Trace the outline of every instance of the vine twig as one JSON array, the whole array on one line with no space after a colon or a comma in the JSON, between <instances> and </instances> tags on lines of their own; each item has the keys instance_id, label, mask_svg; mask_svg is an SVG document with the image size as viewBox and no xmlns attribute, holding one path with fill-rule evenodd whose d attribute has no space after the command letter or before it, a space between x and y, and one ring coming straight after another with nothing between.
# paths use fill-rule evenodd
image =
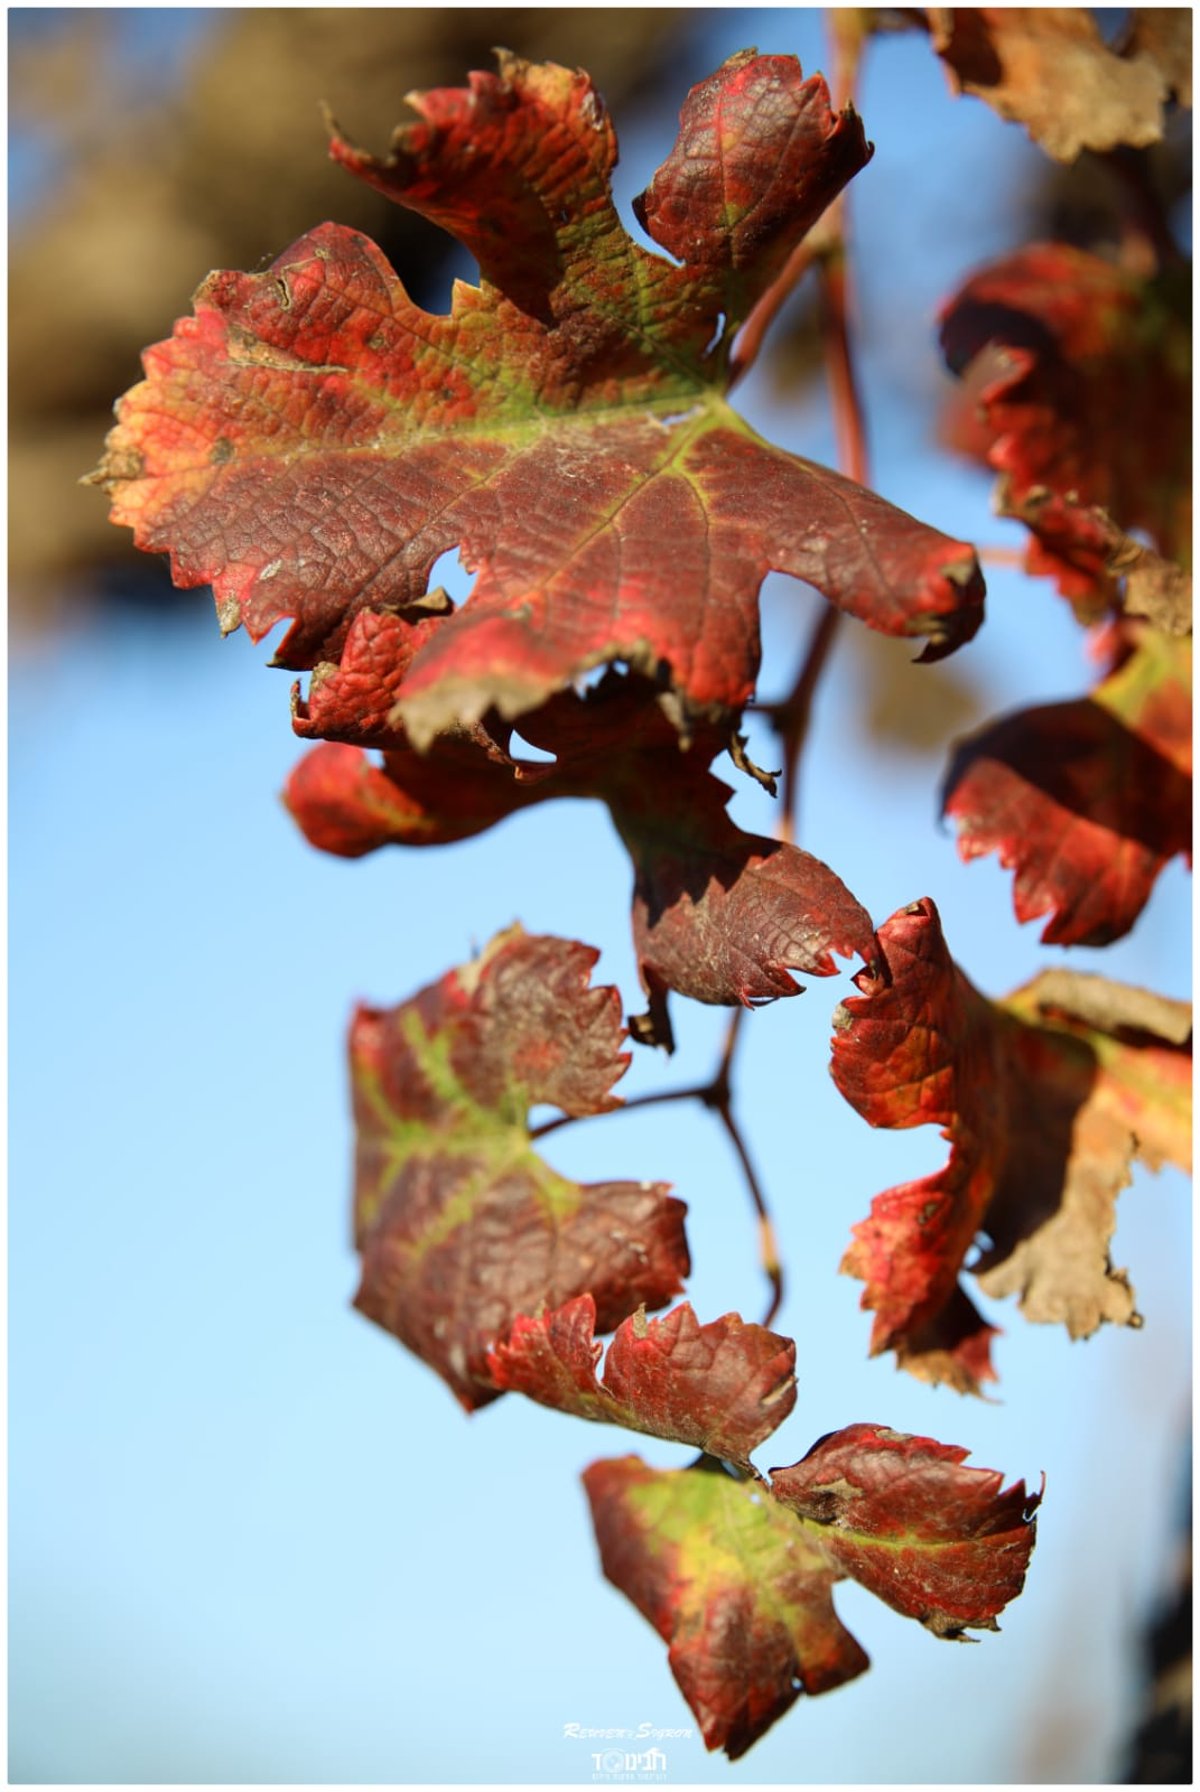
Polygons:
<instances>
[{"instance_id":1,"label":"vine twig","mask_svg":"<svg viewBox=\"0 0 1200 1792\"><path fill-rule=\"evenodd\" d=\"M716 1070L708 1082L677 1089L655 1091L626 1100L620 1107L601 1111L605 1113L621 1113L640 1108L694 1099L716 1114L737 1155L758 1220L760 1263L772 1293L762 1325L769 1326L780 1308L784 1293L783 1274L770 1212L740 1128L733 1111L732 1067L745 1011L744 1007L732 1011ZM530 1139L539 1140L580 1118L603 1117L562 1115L531 1128Z\"/></svg>"},{"instance_id":2,"label":"vine twig","mask_svg":"<svg viewBox=\"0 0 1200 1792\"><path fill-rule=\"evenodd\" d=\"M840 228L838 202L830 208L803 240L795 246L778 275L754 305L734 343L729 372L729 387L736 385L755 362L772 322L812 267L820 265L836 247ZM832 75L830 86L832 105L840 111L854 104L858 62L866 32L861 17L832 12L827 14L828 38Z\"/></svg>"},{"instance_id":3,"label":"vine twig","mask_svg":"<svg viewBox=\"0 0 1200 1792\"><path fill-rule=\"evenodd\" d=\"M771 1288L771 1297L761 1324L769 1329L784 1299L784 1278L772 1219L744 1140L730 1104L715 1109L738 1156L758 1220L760 1264Z\"/></svg>"},{"instance_id":4,"label":"vine twig","mask_svg":"<svg viewBox=\"0 0 1200 1792\"><path fill-rule=\"evenodd\" d=\"M813 627L806 653L792 690L781 703L761 706L779 738L783 762L781 811L777 832L780 839L789 844L795 844L798 801L798 777L800 760L809 729L815 692L839 629L841 613L825 604Z\"/></svg>"},{"instance_id":5,"label":"vine twig","mask_svg":"<svg viewBox=\"0 0 1200 1792\"><path fill-rule=\"evenodd\" d=\"M976 555L981 564L1024 568L1026 550L1021 546L976 544L975 549Z\"/></svg>"},{"instance_id":6,"label":"vine twig","mask_svg":"<svg viewBox=\"0 0 1200 1792\"><path fill-rule=\"evenodd\" d=\"M712 1084L690 1086L680 1089L656 1091L624 1100L616 1107L600 1110L596 1113L580 1115L562 1114L530 1129L530 1139L536 1142L564 1127L583 1119L602 1118L609 1114L624 1113L638 1108L693 1099L705 1101L711 1090Z\"/></svg>"},{"instance_id":7,"label":"vine twig","mask_svg":"<svg viewBox=\"0 0 1200 1792\"><path fill-rule=\"evenodd\" d=\"M769 1328L782 1303L784 1294L784 1279L773 1224L764 1193L734 1112L732 1069L746 1009L737 1007L731 1014L718 1066L711 1082L696 1095L719 1119L737 1155L758 1220L760 1265L771 1289L771 1299L761 1323Z\"/></svg>"},{"instance_id":8,"label":"vine twig","mask_svg":"<svg viewBox=\"0 0 1200 1792\"><path fill-rule=\"evenodd\" d=\"M860 484L869 484L869 460L864 413L856 373L850 325L853 296L848 254L846 195L840 196L825 216L821 256L816 266L820 283L823 347L841 471ZM780 703L762 706L780 740L783 758L780 838L793 843L797 832L798 778L800 760L809 730L815 693L840 627L841 613L826 604L817 619L792 690ZM862 34L846 34L833 18L830 29L834 96L839 106L853 102Z\"/></svg>"},{"instance_id":9,"label":"vine twig","mask_svg":"<svg viewBox=\"0 0 1200 1792\"><path fill-rule=\"evenodd\" d=\"M1186 259L1174 237L1164 205L1151 177L1149 166L1144 152L1122 145L1101 153L1095 152L1095 159L1108 170L1119 190L1122 258L1128 266L1148 276L1163 269L1185 265Z\"/></svg>"},{"instance_id":10,"label":"vine twig","mask_svg":"<svg viewBox=\"0 0 1200 1792\"><path fill-rule=\"evenodd\" d=\"M770 326L787 300L819 257L822 248L814 232L795 247L781 271L755 304L737 336L730 359L729 388L738 383L756 360Z\"/></svg>"}]
</instances>

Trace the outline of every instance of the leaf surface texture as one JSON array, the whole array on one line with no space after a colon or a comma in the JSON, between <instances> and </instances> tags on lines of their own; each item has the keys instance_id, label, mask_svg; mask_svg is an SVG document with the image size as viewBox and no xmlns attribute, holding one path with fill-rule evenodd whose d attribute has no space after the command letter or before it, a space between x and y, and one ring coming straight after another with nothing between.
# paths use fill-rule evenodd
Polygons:
<instances>
[{"instance_id":1,"label":"leaf surface texture","mask_svg":"<svg viewBox=\"0 0 1200 1792\"><path fill-rule=\"evenodd\" d=\"M391 1010L360 1009L352 1024L350 1048L356 1127L355 1236L363 1260L356 1305L436 1369L468 1410L485 1404L499 1393L488 1369L488 1351L519 1316L590 1293L601 1329L609 1330L641 1306L660 1307L679 1291L690 1264L683 1229L684 1206L660 1183L621 1181L581 1185L555 1173L529 1144L528 1112L534 1104L549 1103L574 1116L604 1112L619 1104L610 1089L627 1067L616 990L588 987L596 953L583 945L512 929L493 940L479 958Z\"/></svg>"}]
</instances>

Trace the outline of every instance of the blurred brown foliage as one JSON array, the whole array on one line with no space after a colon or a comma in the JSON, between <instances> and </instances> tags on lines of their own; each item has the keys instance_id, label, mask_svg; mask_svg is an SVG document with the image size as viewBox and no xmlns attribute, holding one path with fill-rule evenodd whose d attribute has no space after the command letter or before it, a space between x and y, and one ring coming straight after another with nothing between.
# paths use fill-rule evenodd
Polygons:
<instances>
[{"instance_id":1,"label":"blurred brown foliage","mask_svg":"<svg viewBox=\"0 0 1200 1792\"><path fill-rule=\"evenodd\" d=\"M16 620L32 624L54 618L65 600L90 595L97 567L143 563L124 532L108 526L101 496L76 484L98 461L114 398L138 378L140 349L166 335L206 273L217 267L260 268L316 222L332 217L374 236L417 297L442 256L446 240L433 227L347 177L326 158L319 103L327 102L356 140L382 152L406 111L402 98L409 90L462 83L467 69L492 66L494 46L588 68L615 111L661 72L670 41L688 25L689 13L663 8L467 9L288 8L217 11L177 84L148 85L143 58L122 67L115 35L152 16L66 9L38 15L36 30L11 30L10 119L51 145L62 172L48 199L13 227L10 251L10 590Z\"/></svg>"}]
</instances>

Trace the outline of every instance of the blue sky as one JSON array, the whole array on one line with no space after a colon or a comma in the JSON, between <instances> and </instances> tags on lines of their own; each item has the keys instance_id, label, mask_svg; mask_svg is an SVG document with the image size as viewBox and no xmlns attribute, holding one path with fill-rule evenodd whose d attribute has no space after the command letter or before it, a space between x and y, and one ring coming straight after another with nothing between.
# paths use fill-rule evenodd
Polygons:
<instances>
[{"instance_id":1,"label":"blue sky","mask_svg":"<svg viewBox=\"0 0 1200 1792\"><path fill-rule=\"evenodd\" d=\"M13 649L11 694L10 1775L14 1781L590 1781L589 1749L564 1724L691 1726L656 1635L599 1576L578 1470L631 1440L509 1399L469 1421L426 1369L353 1312L344 1026L354 1000L399 1001L512 920L601 945L600 976L636 1005L627 862L598 805L553 805L457 847L339 863L308 850L275 797L298 751L287 723L287 675L262 669L269 650L218 636L206 595L189 591L159 615L129 603ZM946 1646L847 1585L836 1602L876 1665L850 1688L797 1706L741 1764L707 1759L695 1735L664 1743L671 1783L873 1783L1107 1778L1130 1713L1133 1634L1165 1560L1189 1396L1189 1219L1184 1179L1138 1175L1121 1199L1115 1261L1129 1265L1147 1326L1075 1345L999 1306L999 1403L966 1402L867 1361L857 1285L834 1274L850 1228L879 1189L944 1161L936 1131L874 1135L835 1094L826 1071L829 1015L850 984L842 977L751 1017L739 1066L741 1114L773 1203L790 1282L779 1328L797 1337L799 1402L760 1460L792 1462L823 1432L866 1419L969 1446L974 1462L1049 1484L1028 1590L976 1648ZM926 42L915 34L885 41L872 57L860 105L878 154L853 188L861 260L862 366L879 490L950 533L997 543L1015 538L988 514L988 480L932 448L932 311L968 268L1020 240L1019 184L1038 153L979 104L951 101ZM1188 879L1172 866L1130 939L1103 953L1048 950L1012 919L1009 878L991 861L964 868L934 814L941 755L880 754L860 732L861 674L844 641L822 690L802 788L803 844L833 865L878 920L924 893L937 899L954 952L983 990L997 994L1062 961L1183 996L1190 988ZM746 1196L713 1121L670 1106L563 1130L545 1152L567 1174L668 1178L687 1203L700 1317L764 1305ZM1081 692L1090 682L1082 635L1048 585L993 572L986 627L962 655L991 712ZM640 189L668 148L685 88L746 42L823 61L813 13L712 14L679 59L677 92L659 115L622 129L621 202ZM766 434L818 460L835 455L820 392L798 405L772 393L769 361L744 385L744 407ZM695 1081L715 1061L724 1015L678 1005L674 1061L638 1053L624 1094ZM785 684L815 599L785 580L768 581L765 692ZM746 826L772 829L770 801L743 784L733 809ZM668 1467L688 1453L647 1441L646 1458ZM897 676L924 677L897 643Z\"/></svg>"}]
</instances>

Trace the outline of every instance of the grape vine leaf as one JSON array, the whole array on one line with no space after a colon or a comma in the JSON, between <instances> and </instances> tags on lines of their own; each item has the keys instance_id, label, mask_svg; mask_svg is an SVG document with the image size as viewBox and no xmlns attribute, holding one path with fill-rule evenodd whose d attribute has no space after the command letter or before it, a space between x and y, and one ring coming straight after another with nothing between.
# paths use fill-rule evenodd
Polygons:
<instances>
[{"instance_id":1,"label":"grape vine leaf","mask_svg":"<svg viewBox=\"0 0 1200 1792\"><path fill-rule=\"evenodd\" d=\"M595 1462L583 1473L605 1575L637 1607L669 1645L669 1665L710 1749L724 1748L732 1760L744 1754L800 1696L828 1691L865 1671L869 1658L836 1616L831 1591L837 1581L852 1577L902 1614L916 1618L941 1638L960 1638L967 1628L996 1628L996 1614L1020 1592L1035 1537L1034 1513L1041 1495L1027 1495L1022 1483L1003 1491L1000 1475L962 1466L966 1451L862 1423L821 1439L802 1461L762 1482L732 1479L708 1461L681 1471L655 1471L635 1456Z\"/></svg>"},{"instance_id":2,"label":"grape vine leaf","mask_svg":"<svg viewBox=\"0 0 1200 1792\"><path fill-rule=\"evenodd\" d=\"M515 1319L510 1334L489 1353L489 1369L496 1385L576 1416L690 1444L718 1458L746 1466L751 1452L790 1414L795 1402L795 1342L729 1313L702 1326L686 1301L661 1319L648 1321L642 1309L621 1323L608 1350L602 1381L595 1374L602 1347L595 1338L596 1308L591 1295L583 1295L553 1311Z\"/></svg>"},{"instance_id":3,"label":"grape vine leaf","mask_svg":"<svg viewBox=\"0 0 1200 1792\"><path fill-rule=\"evenodd\" d=\"M1190 1158L1191 1021L1186 1007L1104 980L1048 972L997 1004L980 995L949 956L935 905L927 898L895 913L878 932L884 967L855 978L861 991L835 1014L832 1072L840 1092L871 1125L892 1128L938 1123L952 1150L944 1169L876 1196L868 1219L857 1224L842 1269L867 1283L861 1304L874 1313L871 1354L895 1350L899 1364L918 1377L974 1393L995 1374L990 1361L990 1332L958 1282L969 1251L983 1239L971 1272L988 1296L1017 1295L1026 1318L1065 1324L1072 1337L1088 1336L1103 1322L1139 1324L1128 1278L1109 1261L1117 1198L1135 1157L1154 1169L1169 1161L1186 1169Z\"/></svg>"},{"instance_id":4,"label":"grape vine leaf","mask_svg":"<svg viewBox=\"0 0 1200 1792\"><path fill-rule=\"evenodd\" d=\"M1190 100L1190 9L1134 9L1135 20L1148 12L1156 19L1180 18L1180 25L1134 31L1120 50L1108 47L1089 8L1008 7L1000 8L926 8L934 47L946 66L955 91L983 98L1001 117L1024 124L1035 141L1059 162L1073 162L1084 148L1103 152L1121 144L1141 148L1162 139L1164 104L1176 92Z\"/></svg>"},{"instance_id":5,"label":"grape vine leaf","mask_svg":"<svg viewBox=\"0 0 1200 1792\"><path fill-rule=\"evenodd\" d=\"M361 1007L352 1024L350 1046L356 1132L355 1237L362 1256L362 1279L354 1304L436 1369L469 1411L498 1397L486 1355L519 1316L590 1293L601 1329L608 1331L641 1306L662 1307L680 1290L690 1263L683 1231L684 1206L660 1184L627 1181L580 1185L557 1174L531 1149L527 1112L536 1103L550 1103L572 1116L602 1113L620 1104L610 1091L627 1066L617 991L588 985L597 952L576 942L526 934L515 926L492 940L479 957L390 1011Z\"/></svg>"},{"instance_id":6,"label":"grape vine leaf","mask_svg":"<svg viewBox=\"0 0 1200 1792\"><path fill-rule=\"evenodd\" d=\"M528 742L554 756L554 764L523 762L510 755L511 730L494 716L438 738L424 754L414 751L402 726L386 720L390 668L404 662L403 641L439 625L362 614L353 625L340 666L315 674L307 700L295 699L297 732L335 737L299 763L284 797L310 843L352 857L386 843L425 844L466 837L524 806L560 797L597 797L605 802L635 868L633 923L640 975L651 1006L636 1028L641 1041L671 1044L667 990L709 1003L750 1005L797 993L793 970L822 977L836 972L833 953L874 956L873 924L866 912L824 862L794 846L743 832L725 812L730 790L707 769L728 736L710 724L696 723L685 751L665 702L646 681L611 671L588 693L562 692L521 721ZM383 747L382 767L370 763L351 741Z\"/></svg>"},{"instance_id":7,"label":"grape vine leaf","mask_svg":"<svg viewBox=\"0 0 1200 1792\"><path fill-rule=\"evenodd\" d=\"M1192 803L1192 725L1190 644L1143 628L1127 658L1085 699L1021 711L993 723L955 749L943 793L943 810L957 822L959 852L966 861L998 850L1002 865L1014 871L1013 901L1018 921L1050 915L1041 937L1046 943L1102 945L1127 934L1145 906L1159 872L1175 855L1190 851Z\"/></svg>"},{"instance_id":8,"label":"grape vine leaf","mask_svg":"<svg viewBox=\"0 0 1200 1792\"><path fill-rule=\"evenodd\" d=\"M688 715L739 710L752 692L759 664L758 589L768 568L794 573L879 631L922 638L927 659L949 652L979 628L984 592L974 553L836 474L765 443L726 404L732 336L799 240L871 154L856 115L832 112L823 79L804 79L795 58L738 53L687 98L677 144L639 203L645 229L680 265L641 247L624 231L609 192L616 137L587 75L501 53L498 72L472 74L469 88L409 96L418 119L399 128L383 161L334 136L332 154L350 170L447 229L478 258L482 285L456 284L448 317L416 308L376 247L351 229L321 224L259 274L214 273L196 293L195 314L144 356L146 379L124 398L97 477L142 548L169 552L177 585L213 584L223 629L244 625L255 639L290 618L275 662L300 670L339 660L353 616L365 608L403 612L422 602L436 557L454 547L477 576L470 599L419 647L396 701L416 747L493 709L515 718L596 665L623 661L669 683Z\"/></svg>"},{"instance_id":9,"label":"grape vine leaf","mask_svg":"<svg viewBox=\"0 0 1200 1792\"><path fill-rule=\"evenodd\" d=\"M988 463L1002 475L996 508L1025 522L1033 534L1027 569L1053 577L1089 620L1114 601L1118 577L1129 569L1124 531L1144 530L1160 554L1182 563L1190 553L1191 497L1190 284L1174 269L1149 279L1064 244L1034 244L974 273L942 311L941 338L944 357L978 407L981 444Z\"/></svg>"}]
</instances>

